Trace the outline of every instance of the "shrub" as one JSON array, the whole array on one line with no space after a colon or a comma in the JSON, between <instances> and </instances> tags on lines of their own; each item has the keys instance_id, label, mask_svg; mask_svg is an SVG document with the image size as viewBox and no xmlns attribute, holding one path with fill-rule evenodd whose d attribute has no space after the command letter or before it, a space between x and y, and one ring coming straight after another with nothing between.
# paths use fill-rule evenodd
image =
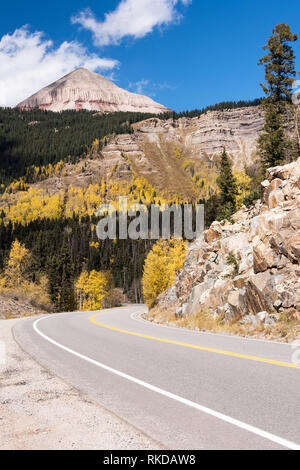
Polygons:
<instances>
[{"instance_id":1,"label":"shrub","mask_svg":"<svg viewBox=\"0 0 300 470\"><path fill-rule=\"evenodd\" d=\"M255 201L261 198L261 191L258 189L256 189L252 191L243 199L243 203L246 207L250 207L254 201Z\"/></svg>"}]
</instances>

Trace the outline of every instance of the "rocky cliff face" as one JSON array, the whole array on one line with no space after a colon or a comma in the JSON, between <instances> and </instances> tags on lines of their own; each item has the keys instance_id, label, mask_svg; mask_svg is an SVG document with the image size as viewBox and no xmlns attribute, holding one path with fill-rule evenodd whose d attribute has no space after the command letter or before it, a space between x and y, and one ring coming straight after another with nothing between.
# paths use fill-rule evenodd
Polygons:
<instances>
[{"instance_id":1,"label":"rocky cliff face","mask_svg":"<svg viewBox=\"0 0 300 470\"><path fill-rule=\"evenodd\" d=\"M70 184L82 186L98 182L100 177L106 177L110 180L122 180L132 178L131 169L135 170L137 174L146 178L157 190L171 194L181 195L184 200L197 200L199 196L189 173L186 168L186 162L194 162L201 176L207 181L207 186L214 185L217 174L217 169L215 165L220 157L224 144L236 168L244 169L245 164L250 166L256 161L256 140L263 127L263 117L259 109L250 107L218 112L209 112L197 118L182 118L175 121L152 118L133 125L134 134L124 134L108 137L99 157L92 160L84 159L86 170L81 173L78 165L74 169L70 164L69 176L60 176L55 183L49 181L49 191L59 188L66 187ZM214 174L209 181L209 170Z\"/></svg>"},{"instance_id":2,"label":"rocky cliff face","mask_svg":"<svg viewBox=\"0 0 300 470\"><path fill-rule=\"evenodd\" d=\"M190 176L184 167L187 161L195 162L199 168L217 163L224 146L231 158L235 167L239 169L244 169L245 165L250 166L254 163L257 157L257 151L256 140L264 125L264 120L261 110L256 107L251 107L222 111L209 112L197 118L182 118L176 121L153 118L134 125L134 133L130 135L119 135L109 139L107 146L103 150L103 165L109 168L116 165L119 176L126 174L125 156L139 174L146 177L154 186L161 190L166 190L189 198L193 198L193 190Z\"/></svg>"},{"instance_id":3,"label":"rocky cliff face","mask_svg":"<svg viewBox=\"0 0 300 470\"><path fill-rule=\"evenodd\" d=\"M128 111L159 114L170 110L162 105L158 104L148 97L131 93L118 87L113 83L102 76L91 72L83 68L80 68L49 85L16 106L21 109L28 110L36 108L58 112L65 110L79 110L83 109L104 112Z\"/></svg>"},{"instance_id":4,"label":"rocky cliff face","mask_svg":"<svg viewBox=\"0 0 300 470\"><path fill-rule=\"evenodd\" d=\"M211 161L220 156L224 146L232 158L234 166L241 168L246 164L250 164L255 158L257 149L256 142L258 135L262 131L264 123L263 113L259 107L250 107L219 111L211 111L204 114L199 117L191 118L182 118L176 121L171 120L163 121L156 119L151 119L143 122L136 125L138 139L154 143L160 144L159 138L165 141L176 143L182 146L183 153L192 158L199 159L209 158Z\"/></svg>"},{"instance_id":5,"label":"rocky cliff face","mask_svg":"<svg viewBox=\"0 0 300 470\"><path fill-rule=\"evenodd\" d=\"M195 173L199 173L199 178L206 181L205 191L216 190L217 164L224 145L236 168L243 169L245 165L250 166L255 163L257 156L256 140L263 127L264 121L260 108L250 107L223 111L208 112L198 118L182 118L176 121L152 118L133 125L134 133L109 136L97 159L90 160L86 157L83 161L86 167L84 172L80 171L81 164L74 167L69 165L64 176L57 177L55 182L49 181L49 192L71 185L82 186L98 182L100 178L105 177L110 180L129 180L132 175L131 170L135 170L137 174L147 179L158 191L181 196L183 200L197 200L202 197L201 186L192 181L192 175L187 168L187 162L195 163Z\"/></svg>"},{"instance_id":6,"label":"rocky cliff face","mask_svg":"<svg viewBox=\"0 0 300 470\"><path fill-rule=\"evenodd\" d=\"M243 323L274 325L283 312L290 318L297 317L300 306L300 158L297 162L269 169L267 173L267 178L262 184L262 199L250 208L244 207L234 215L232 224L227 221L224 225L215 221L208 230L204 232L203 236L190 245L188 254L183 270L179 273L173 286L160 296L158 303L159 308L176 308L177 316L186 316L209 309L216 319L223 318L225 322L236 319Z\"/></svg>"}]
</instances>

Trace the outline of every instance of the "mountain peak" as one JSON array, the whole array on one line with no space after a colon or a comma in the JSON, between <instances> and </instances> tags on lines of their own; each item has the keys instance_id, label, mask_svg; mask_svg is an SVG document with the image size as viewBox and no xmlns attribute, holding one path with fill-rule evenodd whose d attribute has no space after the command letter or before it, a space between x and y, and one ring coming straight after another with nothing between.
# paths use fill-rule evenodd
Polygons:
<instances>
[{"instance_id":1,"label":"mountain peak","mask_svg":"<svg viewBox=\"0 0 300 470\"><path fill-rule=\"evenodd\" d=\"M132 93L119 87L109 80L101 75L90 71L83 67L79 67L33 95L17 105L18 108L26 110L35 109L41 109L59 112L65 110L78 110L82 109L105 112L128 111L158 114L166 112L170 110L162 105L157 103L148 97Z\"/></svg>"}]
</instances>

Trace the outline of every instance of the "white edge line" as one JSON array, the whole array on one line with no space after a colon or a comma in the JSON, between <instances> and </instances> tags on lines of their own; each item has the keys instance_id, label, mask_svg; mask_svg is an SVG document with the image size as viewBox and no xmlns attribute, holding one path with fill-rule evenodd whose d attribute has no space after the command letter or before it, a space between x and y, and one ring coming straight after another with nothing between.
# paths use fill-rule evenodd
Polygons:
<instances>
[{"instance_id":1,"label":"white edge line","mask_svg":"<svg viewBox=\"0 0 300 470\"><path fill-rule=\"evenodd\" d=\"M38 329L37 324L47 318L40 318L34 322L33 327L36 333L47 341L60 348L94 365L132 382L152 391L190 407L228 423L273 442L289 449L294 450L300 450L300 445L297 444L255 427L216 411L184 398L155 386L122 372L108 366L75 351L61 344L47 336Z\"/></svg>"}]
</instances>

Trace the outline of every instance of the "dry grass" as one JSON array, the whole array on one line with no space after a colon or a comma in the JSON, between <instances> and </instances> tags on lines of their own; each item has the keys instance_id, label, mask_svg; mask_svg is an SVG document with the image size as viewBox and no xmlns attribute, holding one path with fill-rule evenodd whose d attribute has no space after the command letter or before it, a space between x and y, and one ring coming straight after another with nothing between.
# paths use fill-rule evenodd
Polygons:
<instances>
[{"instance_id":1,"label":"dry grass","mask_svg":"<svg viewBox=\"0 0 300 470\"><path fill-rule=\"evenodd\" d=\"M148 160L157 171L146 176L149 182L162 191L169 195L178 195L184 199L193 200L195 196L190 180L190 179L182 167L183 162L186 157L182 148L182 157L179 161L174 155L174 145L164 141L160 137L160 143L143 143L143 150Z\"/></svg>"},{"instance_id":2,"label":"dry grass","mask_svg":"<svg viewBox=\"0 0 300 470\"><path fill-rule=\"evenodd\" d=\"M12 288L12 287L7 288L1 287L0 294L2 302L0 306L0 317L7 319L15 318L19 316L29 316L40 313L51 312L53 311L53 307L50 301L49 295L42 285L27 282L18 288L16 287Z\"/></svg>"},{"instance_id":3,"label":"dry grass","mask_svg":"<svg viewBox=\"0 0 300 470\"><path fill-rule=\"evenodd\" d=\"M248 324L240 324L240 317L231 322L226 321L221 317L215 319L209 311L202 311L186 317L176 317L174 309L166 310L155 308L147 314L147 319L156 323L199 331L228 334L244 337L250 337L260 339L264 339L275 340L285 342L291 342L300 337L300 313L291 316L288 314L282 314L278 322L273 326L265 326L263 322L255 326Z\"/></svg>"}]
</instances>

